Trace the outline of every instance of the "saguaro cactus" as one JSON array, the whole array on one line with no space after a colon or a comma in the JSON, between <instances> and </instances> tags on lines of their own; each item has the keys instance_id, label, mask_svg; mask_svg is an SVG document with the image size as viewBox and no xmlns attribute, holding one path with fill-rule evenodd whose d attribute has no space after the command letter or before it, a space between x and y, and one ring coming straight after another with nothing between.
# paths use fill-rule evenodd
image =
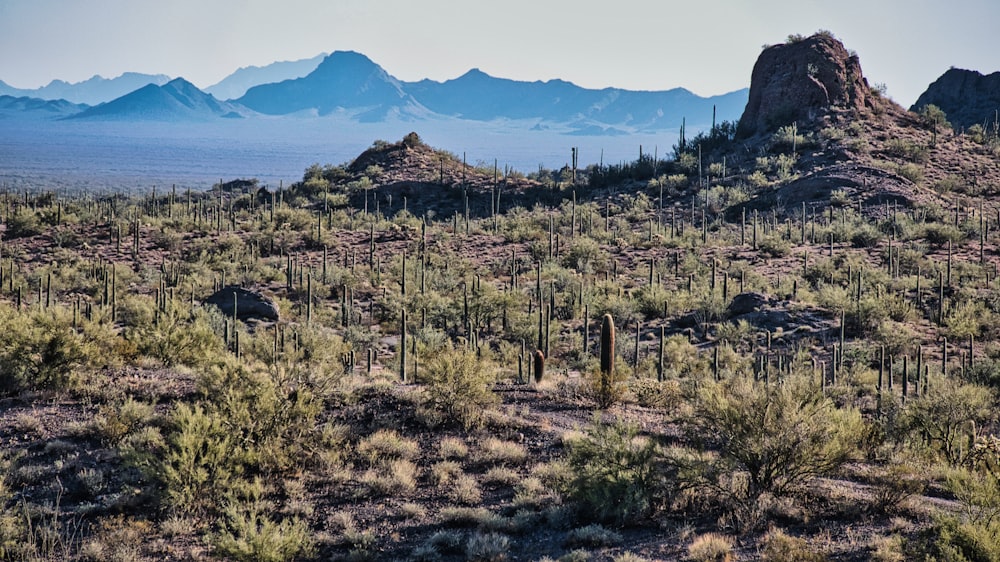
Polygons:
<instances>
[{"instance_id":1,"label":"saguaro cactus","mask_svg":"<svg viewBox=\"0 0 1000 562\"><path fill-rule=\"evenodd\" d=\"M613 319L610 314L605 314L602 323L600 349L600 373L597 388L597 396L598 406L603 409L612 405L617 399L614 382L615 328Z\"/></svg>"},{"instance_id":2,"label":"saguaro cactus","mask_svg":"<svg viewBox=\"0 0 1000 562\"><path fill-rule=\"evenodd\" d=\"M602 377L610 377L614 371L615 325L611 314L605 314L602 321L600 348L600 366Z\"/></svg>"},{"instance_id":3,"label":"saguaro cactus","mask_svg":"<svg viewBox=\"0 0 1000 562\"><path fill-rule=\"evenodd\" d=\"M400 330L399 352L400 358L400 378L403 383L407 383L406 360L407 323L406 314L406 309L401 309Z\"/></svg>"},{"instance_id":4,"label":"saguaro cactus","mask_svg":"<svg viewBox=\"0 0 1000 562\"><path fill-rule=\"evenodd\" d=\"M536 384L540 383L544 375L544 370L545 356L541 350L536 350L533 356L533 361L534 379Z\"/></svg>"}]
</instances>

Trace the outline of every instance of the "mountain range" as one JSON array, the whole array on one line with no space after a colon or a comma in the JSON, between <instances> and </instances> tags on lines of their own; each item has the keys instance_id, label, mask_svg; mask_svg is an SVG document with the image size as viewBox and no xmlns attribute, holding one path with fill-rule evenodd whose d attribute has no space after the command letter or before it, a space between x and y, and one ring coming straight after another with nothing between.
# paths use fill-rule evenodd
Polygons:
<instances>
[{"instance_id":1,"label":"mountain range","mask_svg":"<svg viewBox=\"0 0 1000 562\"><path fill-rule=\"evenodd\" d=\"M71 83L61 80L54 80L45 86L35 89L23 89L13 87L0 80L0 95L5 95L13 97L27 97L48 100L63 100L77 104L96 105L120 97L149 84L164 85L172 79L168 76L160 74L155 75L129 72L112 79L95 76L87 80L75 83Z\"/></svg>"},{"instance_id":2,"label":"mountain range","mask_svg":"<svg viewBox=\"0 0 1000 562\"><path fill-rule=\"evenodd\" d=\"M493 77L475 68L455 79L439 82L427 79L416 82L402 82L366 56L357 52L339 51L323 57L241 69L203 92L182 78L167 80L160 76L128 74L109 81L96 77L75 86L88 89L62 98L69 102L86 99L92 102L63 103L56 107L36 101L12 101L19 97L40 98L61 92L52 85L33 91L17 90L0 83L0 93L13 97L0 104L0 117L13 118L130 121L207 121L237 117L293 116L298 118L336 114L363 123L377 123L392 119L406 121L445 119L521 122L514 128L556 129L571 134L598 135L619 135L639 132L676 131L685 117L692 125L706 127L714 115L720 121L737 119L747 100L747 89L711 97L700 97L682 88L663 91L631 91L613 88L587 89L562 80L526 82ZM105 91L146 80L143 84L111 100L96 100L98 86ZM234 99L230 97L244 89L245 93Z\"/></svg>"},{"instance_id":3,"label":"mountain range","mask_svg":"<svg viewBox=\"0 0 1000 562\"><path fill-rule=\"evenodd\" d=\"M302 77L313 71L328 54L322 53L314 57L293 61L286 61L276 62L262 67L250 66L241 68L217 83L204 89L205 92L210 94L221 100L235 99L244 95L249 88L257 85L278 82L283 80Z\"/></svg>"}]
</instances>

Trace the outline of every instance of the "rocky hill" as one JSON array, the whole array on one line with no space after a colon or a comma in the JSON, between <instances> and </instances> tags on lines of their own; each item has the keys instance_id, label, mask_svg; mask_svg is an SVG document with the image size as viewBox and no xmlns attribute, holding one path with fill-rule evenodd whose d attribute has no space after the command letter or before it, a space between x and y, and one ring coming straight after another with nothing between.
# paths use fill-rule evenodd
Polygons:
<instances>
[{"instance_id":1,"label":"rocky hill","mask_svg":"<svg viewBox=\"0 0 1000 562\"><path fill-rule=\"evenodd\" d=\"M829 33L818 33L807 38L795 38L786 43L768 47L759 57L752 72L749 99L739 124L739 130L744 136L775 131L778 127L796 122L812 122L834 108L861 111L873 108L874 103L870 88L862 73L858 57L845 49L844 45Z\"/></svg>"},{"instance_id":2,"label":"rocky hill","mask_svg":"<svg viewBox=\"0 0 1000 562\"><path fill-rule=\"evenodd\" d=\"M997 121L997 113L1000 108L1000 72L984 75L978 71L951 68L928 87L910 109L917 112L923 107L930 104L936 105L945 112L949 120L955 127L966 128L976 124L988 126Z\"/></svg>"},{"instance_id":3,"label":"rocky hill","mask_svg":"<svg viewBox=\"0 0 1000 562\"><path fill-rule=\"evenodd\" d=\"M870 206L893 202L909 207L935 205L947 208L957 204L957 196L995 193L1000 187L1000 173L996 164L996 147L982 138L959 134L948 128L935 129L919 115L896 104L868 86L857 57L830 33L822 32L806 38L793 37L787 43L765 48L754 67L747 107L740 120L738 131L743 138L741 149L726 155L730 162L747 169L773 173L782 159L786 171L777 173L769 187L758 191L747 204L758 209L784 208L795 210L804 204L827 206L836 192ZM954 91L974 91L971 82Z\"/></svg>"}]
</instances>

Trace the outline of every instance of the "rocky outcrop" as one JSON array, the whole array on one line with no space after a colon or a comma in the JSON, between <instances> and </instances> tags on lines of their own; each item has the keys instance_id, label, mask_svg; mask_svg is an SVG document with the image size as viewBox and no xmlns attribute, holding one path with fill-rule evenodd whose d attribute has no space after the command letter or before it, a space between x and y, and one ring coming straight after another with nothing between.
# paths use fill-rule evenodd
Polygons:
<instances>
[{"instance_id":1,"label":"rocky outcrop","mask_svg":"<svg viewBox=\"0 0 1000 562\"><path fill-rule=\"evenodd\" d=\"M235 305L237 318L244 321L249 320L262 320L277 321L279 317L279 311L273 299L257 291L250 290L237 286L231 285L222 288L204 300L203 303L217 306L225 316L232 317Z\"/></svg>"},{"instance_id":2,"label":"rocky outcrop","mask_svg":"<svg viewBox=\"0 0 1000 562\"><path fill-rule=\"evenodd\" d=\"M967 128L975 124L988 125L993 123L1000 108L1000 72L984 75L977 71L952 68L932 83L911 108L912 111L918 111L925 106L931 104L935 105L944 111L948 119L955 128Z\"/></svg>"},{"instance_id":3,"label":"rocky outcrop","mask_svg":"<svg viewBox=\"0 0 1000 562\"><path fill-rule=\"evenodd\" d=\"M801 126L824 115L832 108L864 110L874 104L870 89L862 73L858 56L847 51L841 42L828 33L819 33L807 38L790 40L786 43L768 47L759 56L752 73L748 103L739 123L738 131L741 136L772 132L782 126L796 122Z\"/></svg>"}]
</instances>

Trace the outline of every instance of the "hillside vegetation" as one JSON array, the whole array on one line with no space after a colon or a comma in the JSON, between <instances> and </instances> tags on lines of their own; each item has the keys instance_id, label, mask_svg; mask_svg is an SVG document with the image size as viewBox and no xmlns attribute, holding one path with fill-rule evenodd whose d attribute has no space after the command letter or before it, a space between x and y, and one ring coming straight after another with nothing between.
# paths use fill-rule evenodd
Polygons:
<instances>
[{"instance_id":1,"label":"hillside vegetation","mask_svg":"<svg viewBox=\"0 0 1000 562\"><path fill-rule=\"evenodd\" d=\"M17 560L987 560L1000 560L1000 448L997 432L998 347L998 139L987 131L956 133L935 112L907 113L854 76L860 94L825 101L786 123L764 106L751 124L726 123L679 143L668 157L639 149L635 162L589 165L529 174L469 164L410 135L398 142L379 141L349 165L314 165L293 185L270 191L251 179L221 183L205 193L176 188L135 197L61 197L46 191L0 194L0 319L0 560ZM791 39L783 52L839 52L828 34ZM815 82L835 83L820 62ZM797 89L795 80L767 82Z\"/></svg>"}]
</instances>

